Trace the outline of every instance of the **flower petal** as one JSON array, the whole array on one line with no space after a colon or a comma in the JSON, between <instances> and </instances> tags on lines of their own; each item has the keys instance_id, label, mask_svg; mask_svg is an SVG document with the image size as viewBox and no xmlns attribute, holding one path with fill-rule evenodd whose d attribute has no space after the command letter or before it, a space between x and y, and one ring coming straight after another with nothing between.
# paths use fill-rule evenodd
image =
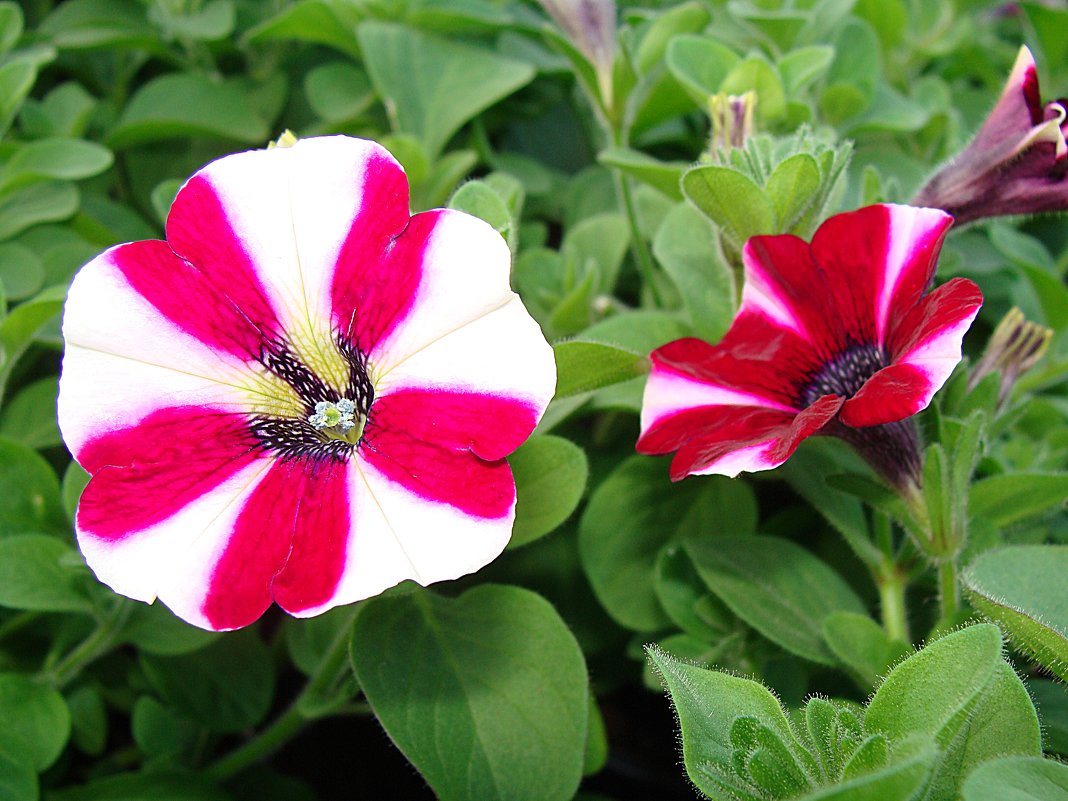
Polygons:
<instances>
[{"instance_id":1,"label":"flower petal","mask_svg":"<svg viewBox=\"0 0 1068 801\"><path fill-rule=\"evenodd\" d=\"M66 343L58 403L58 419L66 443L78 460L83 445L103 432L129 428L158 408L204 405L214 410L249 413L277 408L290 392L281 382L225 350L217 350L168 319L126 279L128 275L185 270L187 266L175 258L165 243L148 241L118 246L109 250L83 267L72 282L64 312L63 331ZM213 305L203 299L189 304L198 307L199 321L209 327L227 324L223 318L214 319Z\"/></svg>"},{"instance_id":2,"label":"flower petal","mask_svg":"<svg viewBox=\"0 0 1068 801\"><path fill-rule=\"evenodd\" d=\"M537 410L526 404L505 397L436 393L401 392L375 401L359 450L360 460L425 502L448 504L474 517L501 518L511 513L515 499L515 489L511 471L502 456L515 449L536 424Z\"/></svg>"},{"instance_id":3,"label":"flower petal","mask_svg":"<svg viewBox=\"0 0 1068 801\"><path fill-rule=\"evenodd\" d=\"M969 279L955 278L926 295L902 320L897 329L891 332L889 346L894 364L874 374L844 406L841 415L842 422L853 427L878 425L901 420L926 408L961 359L962 340L984 301L978 286Z\"/></svg>"},{"instance_id":4,"label":"flower petal","mask_svg":"<svg viewBox=\"0 0 1068 801\"><path fill-rule=\"evenodd\" d=\"M175 407L155 411L130 428L111 431L84 443L78 454L81 465L93 475L80 501L76 523L80 535L110 542L119 541L166 519L262 457L243 417L225 412L202 407Z\"/></svg>"},{"instance_id":5,"label":"flower petal","mask_svg":"<svg viewBox=\"0 0 1068 801\"><path fill-rule=\"evenodd\" d=\"M552 349L518 297L513 294L506 304L451 332L417 351L387 372L376 374L376 397L383 398L399 388L421 387L451 392L491 393L520 399L536 409L539 418L554 394L556 379L555 361Z\"/></svg>"},{"instance_id":6,"label":"flower petal","mask_svg":"<svg viewBox=\"0 0 1068 801\"><path fill-rule=\"evenodd\" d=\"M982 155L985 167L990 164L997 164L1011 157L1018 148L1021 139L1028 136L1032 128L1043 122L1043 112L1036 66L1033 56L1026 46L1021 46L1008 79L997 102L974 138L960 158L966 161L971 154Z\"/></svg>"},{"instance_id":7,"label":"flower petal","mask_svg":"<svg viewBox=\"0 0 1068 801\"><path fill-rule=\"evenodd\" d=\"M833 216L821 225L812 239L812 256L826 274L830 297L816 308L832 309L842 317L846 332L853 342L885 343L889 331L897 327L898 317L912 308L930 283L944 237L953 219L942 210L883 204Z\"/></svg>"},{"instance_id":8,"label":"flower petal","mask_svg":"<svg viewBox=\"0 0 1068 801\"><path fill-rule=\"evenodd\" d=\"M651 421L661 414L674 408L672 394L681 388L676 386L660 386L661 381L689 380L706 386L701 404L722 403L762 406L787 411L798 411L801 392L820 365L813 350L791 332L771 324L766 317L758 313L741 312L722 341L716 346L695 338L680 339L660 347L651 354L653 367L646 385L646 403L653 404L644 419Z\"/></svg>"},{"instance_id":9,"label":"flower petal","mask_svg":"<svg viewBox=\"0 0 1068 801\"><path fill-rule=\"evenodd\" d=\"M276 461L245 502L214 565L200 611L214 630L236 629L257 620L275 599L286 611L297 612L323 605L333 597L344 567L346 545L351 525L347 493L347 465L341 462L294 459Z\"/></svg>"},{"instance_id":10,"label":"flower petal","mask_svg":"<svg viewBox=\"0 0 1068 801\"><path fill-rule=\"evenodd\" d=\"M486 223L472 216L451 210L436 210L415 215L384 260L368 269L368 283L373 284L380 275L417 277L416 282L404 277L403 298L411 304L403 309L403 319L391 310L398 304L384 306L390 316L389 326L378 322L379 310L356 299L347 307L335 298L335 315L340 319L370 319L381 334L368 348L364 336L358 336L358 341L378 374L386 374L407 358L440 339L512 302L515 296L509 287L510 253L502 236ZM399 285L402 278L390 278Z\"/></svg>"},{"instance_id":11,"label":"flower petal","mask_svg":"<svg viewBox=\"0 0 1068 801\"><path fill-rule=\"evenodd\" d=\"M364 336L373 340L384 333L374 327L386 325L404 309L412 276L374 271L408 222L408 186L402 168L383 147L366 140L337 136L299 140L292 146L236 153L211 163L192 177L178 195L168 217L167 236L174 249L204 272L220 288L230 292L237 274L238 292L245 283L254 284L278 317L281 325L270 333L283 333L309 363L323 362L334 340L334 326L350 327L355 296L359 301ZM327 373L332 366L316 364Z\"/></svg>"},{"instance_id":12,"label":"flower petal","mask_svg":"<svg viewBox=\"0 0 1068 801\"><path fill-rule=\"evenodd\" d=\"M835 417L845 399L828 394L801 412L794 414L750 407L708 407L689 410L664 421L646 435L645 446L682 439L685 431L690 435L672 459L671 478L676 481L690 475L720 474L733 477L744 471L752 472L771 469L786 461L802 440L816 433Z\"/></svg>"}]
</instances>

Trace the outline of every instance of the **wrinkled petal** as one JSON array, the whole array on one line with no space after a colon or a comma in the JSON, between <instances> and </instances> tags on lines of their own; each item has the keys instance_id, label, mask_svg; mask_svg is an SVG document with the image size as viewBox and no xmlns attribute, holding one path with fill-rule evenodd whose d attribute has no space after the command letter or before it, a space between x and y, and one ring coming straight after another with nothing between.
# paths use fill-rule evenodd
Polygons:
<instances>
[{"instance_id":1,"label":"wrinkled petal","mask_svg":"<svg viewBox=\"0 0 1068 801\"><path fill-rule=\"evenodd\" d=\"M785 462L804 439L817 433L832 420L842 405L842 397L825 396L802 412L793 414L754 407L734 406L714 406L690 409L662 421L639 439L639 453L663 453L679 447L671 465L671 479L677 481L689 475L718 474L733 477L744 471L751 472L771 469Z\"/></svg>"}]
</instances>

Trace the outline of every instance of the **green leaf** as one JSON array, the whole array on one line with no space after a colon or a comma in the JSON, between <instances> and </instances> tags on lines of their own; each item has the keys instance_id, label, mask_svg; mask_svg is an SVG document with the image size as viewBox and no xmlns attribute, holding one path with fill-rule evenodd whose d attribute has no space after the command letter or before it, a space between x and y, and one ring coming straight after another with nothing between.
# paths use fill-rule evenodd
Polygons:
<instances>
[{"instance_id":1,"label":"green leaf","mask_svg":"<svg viewBox=\"0 0 1068 801\"><path fill-rule=\"evenodd\" d=\"M835 665L839 662L823 640L822 623L832 613L841 611L863 613L863 605L843 579L825 563L793 542L773 537L753 537L719 536L687 539L685 546L699 574L708 586L736 614L760 633L788 651L820 664Z\"/></svg>"},{"instance_id":2,"label":"green leaf","mask_svg":"<svg viewBox=\"0 0 1068 801\"><path fill-rule=\"evenodd\" d=\"M63 49L75 49L140 47L157 51L163 50L156 34L148 24L144 5L134 0L68 0L57 6L41 24L37 32L49 38L56 47Z\"/></svg>"},{"instance_id":3,"label":"green leaf","mask_svg":"<svg viewBox=\"0 0 1068 801\"><path fill-rule=\"evenodd\" d=\"M86 754L99 757L104 753L107 743L108 724L107 711L99 688L93 685L83 685L72 692L67 698L67 705L71 714L72 726L72 741L79 750Z\"/></svg>"},{"instance_id":4,"label":"green leaf","mask_svg":"<svg viewBox=\"0 0 1068 801\"><path fill-rule=\"evenodd\" d=\"M826 45L819 45L796 49L788 53L778 61L777 66L782 79L787 97L796 97L804 88L827 70L834 57L834 48Z\"/></svg>"},{"instance_id":5,"label":"green leaf","mask_svg":"<svg viewBox=\"0 0 1068 801\"><path fill-rule=\"evenodd\" d=\"M624 216L614 213L603 213L588 217L569 227L561 245L561 253L567 261L576 265L583 274L595 267L598 279L595 291L601 294L611 294L614 290L622 263L630 242L630 230Z\"/></svg>"},{"instance_id":6,"label":"green leaf","mask_svg":"<svg viewBox=\"0 0 1068 801\"><path fill-rule=\"evenodd\" d=\"M943 753L929 789L931 798L956 797L965 776L977 765L996 756L1041 754L1041 737L1035 709L1021 681L1003 658L1000 634L995 626L983 624L957 631L933 643L898 665L874 694L865 716L865 730L885 734L892 742L921 734L933 737Z\"/></svg>"},{"instance_id":7,"label":"green leaf","mask_svg":"<svg viewBox=\"0 0 1068 801\"><path fill-rule=\"evenodd\" d=\"M78 587L81 572L70 568L69 563L81 561L72 548L56 537L39 534L19 534L0 539L0 606L16 609L42 611L92 612L92 606Z\"/></svg>"},{"instance_id":8,"label":"green leaf","mask_svg":"<svg viewBox=\"0 0 1068 801\"><path fill-rule=\"evenodd\" d=\"M42 532L67 531L67 523L60 498L59 483L55 473L44 459L34 451L18 443L0 439L0 487L4 488L0 495L0 539L10 535L36 531Z\"/></svg>"},{"instance_id":9,"label":"green leaf","mask_svg":"<svg viewBox=\"0 0 1068 801\"><path fill-rule=\"evenodd\" d=\"M182 13L173 14L162 3L150 7L149 15L162 29L168 38L183 38L195 41L217 41L228 37L234 30L236 19L234 3L230 0L211 0L194 11L187 6Z\"/></svg>"},{"instance_id":10,"label":"green leaf","mask_svg":"<svg viewBox=\"0 0 1068 801\"><path fill-rule=\"evenodd\" d=\"M199 650L216 641L222 639L222 635L195 627L177 617L161 603L157 602L150 605L133 602L134 608L122 633L121 640L135 646L145 653L166 656L176 656Z\"/></svg>"},{"instance_id":11,"label":"green leaf","mask_svg":"<svg viewBox=\"0 0 1068 801\"><path fill-rule=\"evenodd\" d=\"M45 181L28 185L0 195L0 240L8 239L37 224L67 219L78 210L79 194L74 185L66 181Z\"/></svg>"},{"instance_id":12,"label":"green leaf","mask_svg":"<svg viewBox=\"0 0 1068 801\"><path fill-rule=\"evenodd\" d=\"M31 299L21 304L0 321L0 398L2 400L6 383L17 360L30 345L37 334L62 308L67 289L66 285L47 288Z\"/></svg>"},{"instance_id":13,"label":"green leaf","mask_svg":"<svg viewBox=\"0 0 1068 801\"><path fill-rule=\"evenodd\" d=\"M669 211L655 234L652 245L653 255L679 289L695 335L711 342L718 342L729 327L735 314L735 278L719 251L712 228L704 217L689 204L681 203Z\"/></svg>"},{"instance_id":14,"label":"green leaf","mask_svg":"<svg viewBox=\"0 0 1068 801\"><path fill-rule=\"evenodd\" d=\"M37 774L24 760L9 754L0 747L0 797L8 801L39 801L39 790Z\"/></svg>"},{"instance_id":15,"label":"green leaf","mask_svg":"<svg viewBox=\"0 0 1068 801\"><path fill-rule=\"evenodd\" d=\"M798 153L781 162L770 176L764 191L775 209L777 222L777 232L801 234L808 232L795 230L806 214L817 201L821 184L821 177L819 167L815 159L807 153Z\"/></svg>"},{"instance_id":16,"label":"green leaf","mask_svg":"<svg viewBox=\"0 0 1068 801\"><path fill-rule=\"evenodd\" d=\"M514 222L511 212L505 202L497 192L484 182L476 180L463 184L453 195L449 202L449 208L460 210L484 220L507 239L513 228Z\"/></svg>"},{"instance_id":17,"label":"green leaf","mask_svg":"<svg viewBox=\"0 0 1068 801\"><path fill-rule=\"evenodd\" d=\"M1026 683L1030 694L1039 712L1044 736L1044 746L1046 751L1063 755L1068 754L1068 687L1062 682L1050 679L1030 678Z\"/></svg>"},{"instance_id":18,"label":"green leaf","mask_svg":"<svg viewBox=\"0 0 1068 801\"><path fill-rule=\"evenodd\" d=\"M780 77L776 71L763 56L755 55L747 58L733 67L724 79L720 87L720 91L732 95L741 95L749 91L754 91L758 99L755 110L756 118L766 124L782 117L786 109L786 97Z\"/></svg>"},{"instance_id":19,"label":"green leaf","mask_svg":"<svg viewBox=\"0 0 1068 801\"><path fill-rule=\"evenodd\" d=\"M911 648L907 643L890 640L881 626L868 616L851 612L835 612L825 618L822 625L824 640L829 648L845 667L858 677L863 689L871 690L900 658L911 652Z\"/></svg>"},{"instance_id":20,"label":"green leaf","mask_svg":"<svg viewBox=\"0 0 1068 801\"><path fill-rule=\"evenodd\" d=\"M49 793L48 801L144 801L149 798L153 801L230 801L230 797L200 774L172 772L150 772L119 774L93 780L86 784Z\"/></svg>"},{"instance_id":21,"label":"green leaf","mask_svg":"<svg viewBox=\"0 0 1068 801\"><path fill-rule=\"evenodd\" d=\"M1011 473L987 477L974 483L969 496L969 511L972 516L985 517L996 526L1004 527L1063 506L1068 498L1068 473Z\"/></svg>"},{"instance_id":22,"label":"green leaf","mask_svg":"<svg viewBox=\"0 0 1068 801\"><path fill-rule=\"evenodd\" d=\"M90 474L74 461L70 461L64 473L61 484L61 493L62 503L69 519L73 524L79 499L90 478Z\"/></svg>"},{"instance_id":23,"label":"green leaf","mask_svg":"<svg viewBox=\"0 0 1068 801\"><path fill-rule=\"evenodd\" d=\"M683 162L663 162L644 153L626 148L610 148L599 153L597 157L599 163L613 168L657 189L674 200L683 200L680 182L683 174L689 166Z\"/></svg>"},{"instance_id":24,"label":"green leaf","mask_svg":"<svg viewBox=\"0 0 1068 801\"><path fill-rule=\"evenodd\" d=\"M555 436L545 435L531 438L508 459L515 479L517 496L516 517L509 548L527 544L556 529L572 514L584 494L588 473L587 459L583 450L568 440Z\"/></svg>"},{"instance_id":25,"label":"green leaf","mask_svg":"<svg viewBox=\"0 0 1068 801\"><path fill-rule=\"evenodd\" d=\"M355 34L355 30L363 15L358 6L345 0L301 0L286 7L275 16L261 23L247 33L247 42L254 44L282 40L297 40L326 45L358 59L362 56Z\"/></svg>"},{"instance_id":26,"label":"green leaf","mask_svg":"<svg viewBox=\"0 0 1068 801\"><path fill-rule=\"evenodd\" d=\"M330 121L350 120L364 113L375 102L375 95L368 76L365 71L347 62L332 62L317 67L309 72L304 81L305 94L312 109L322 119Z\"/></svg>"},{"instance_id":27,"label":"green leaf","mask_svg":"<svg viewBox=\"0 0 1068 801\"><path fill-rule=\"evenodd\" d=\"M167 702L213 731L226 732L239 731L254 725L264 718L273 699L274 685L274 669L267 648L252 630L247 630L218 639L196 653L173 656L142 654L141 663L151 684Z\"/></svg>"},{"instance_id":28,"label":"green leaf","mask_svg":"<svg viewBox=\"0 0 1068 801\"><path fill-rule=\"evenodd\" d=\"M20 674L0 673L0 718L5 722L0 728L0 751L26 763L39 772L51 766L62 752L71 733L71 717L65 701L57 691Z\"/></svg>"},{"instance_id":29,"label":"green leaf","mask_svg":"<svg viewBox=\"0 0 1068 801\"><path fill-rule=\"evenodd\" d=\"M1018 545L984 552L969 566L962 579L973 607L1000 625L1013 644L1064 680L1068 682L1068 594L1065 590L1064 576L1068 573L1068 545Z\"/></svg>"},{"instance_id":30,"label":"green leaf","mask_svg":"<svg viewBox=\"0 0 1068 801\"><path fill-rule=\"evenodd\" d=\"M21 244L11 243L0 244L0 284L9 302L22 300L31 296L42 288L45 278L44 269L41 260L35 252Z\"/></svg>"},{"instance_id":31,"label":"green leaf","mask_svg":"<svg viewBox=\"0 0 1068 801\"><path fill-rule=\"evenodd\" d=\"M359 682L382 726L443 801L462 799L571 799L581 779L588 718L588 681L582 653L571 632L547 600L517 587L481 585L452 600L421 590L407 595L372 599L361 611L354 631L351 656Z\"/></svg>"},{"instance_id":32,"label":"green leaf","mask_svg":"<svg viewBox=\"0 0 1068 801\"><path fill-rule=\"evenodd\" d=\"M151 696L141 696L134 704L130 718L131 732L135 743L149 759L175 756L195 743L199 729L195 722L174 712Z\"/></svg>"},{"instance_id":33,"label":"green leaf","mask_svg":"<svg viewBox=\"0 0 1068 801\"><path fill-rule=\"evenodd\" d=\"M675 707L681 730L684 763L690 779L711 798L723 798L720 785L712 779L715 773L729 771L734 747L730 735L732 724L739 718L751 718L766 727L797 756L804 750L795 737L780 703L770 691L757 682L686 664L655 647L648 647L647 653L660 674Z\"/></svg>"},{"instance_id":34,"label":"green leaf","mask_svg":"<svg viewBox=\"0 0 1068 801\"><path fill-rule=\"evenodd\" d=\"M0 135L6 133L26 97L32 88L37 77L37 65L28 61L20 60L10 62L0 67Z\"/></svg>"},{"instance_id":35,"label":"green leaf","mask_svg":"<svg viewBox=\"0 0 1068 801\"><path fill-rule=\"evenodd\" d=\"M7 161L0 172L0 190L39 180L53 179L78 180L97 175L110 167L113 161L112 153L106 148L96 143L77 139L49 138L21 145Z\"/></svg>"},{"instance_id":36,"label":"green leaf","mask_svg":"<svg viewBox=\"0 0 1068 801\"><path fill-rule=\"evenodd\" d=\"M922 748L917 753L913 753L880 770L852 778L836 785L832 785L798 797L792 801L913 801L925 783L938 756L938 752L933 748Z\"/></svg>"},{"instance_id":37,"label":"green leaf","mask_svg":"<svg viewBox=\"0 0 1068 801\"><path fill-rule=\"evenodd\" d=\"M588 392L648 373L649 365L647 356L607 344L577 340L567 340L553 345L557 368L557 382L556 399Z\"/></svg>"},{"instance_id":38,"label":"green leaf","mask_svg":"<svg viewBox=\"0 0 1068 801\"><path fill-rule=\"evenodd\" d=\"M235 82L216 81L198 73L171 73L152 79L140 87L126 105L118 122L105 139L112 149L123 149L134 145L189 136L215 137L248 144L264 145L270 133L267 122L252 108L247 93Z\"/></svg>"},{"instance_id":39,"label":"green leaf","mask_svg":"<svg viewBox=\"0 0 1068 801\"><path fill-rule=\"evenodd\" d=\"M694 167L684 175L682 183L683 192L694 205L716 223L738 251L748 238L755 235L775 233L775 208L765 192L747 176L729 167L716 165Z\"/></svg>"},{"instance_id":40,"label":"green leaf","mask_svg":"<svg viewBox=\"0 0 1068 801\"><path fill-rule=\"evenodd\" d=\"M969 775L962 788L962 801L1068 801L1068 766L1052 760L1038 757L1006 757L985 762Z\"/></svg>"},{"instance_id":41,"label":"green leaf","mask_svg":"<svg viewBox=\"0 0 1068 801\"><path fill-rule=\"evenodd\" d=\"M664 461L635 455L624 461L593 491L579 524L579 550L583 566L598 599L612 617L623 626L639 631L654 631L670 623L657 598L654 582L657 553L668 543L690 533L713 534L717 529L716 521L727 521L731 531L753 530L757 507L750 491L743 483L720 477L705 477L700 480L671 485Z\"/></svg>"},{"instance_id":42,"label":"green leaf","mask_svg":"<svg viewBox=\"0 0 1068 801\"><path fill-rule=\"evenodd\" d=\"M730 72L741 60L730 48L705 36L684 34L673 38L667 46L666 62L669 70L702 110L707 109L709 98L720 91L721 84Z\"/></svg>"},{"instance_id":43,"label":"green leaf","mask_svg":"<svg viewBox=\"0 0 1068 801\"><path fill-rule=\"evenodd\" d=\"M45 448L59 445L62 441L56 419L57 382L54 376L49 378L41 379L26 386L13 396L0 413L0 435L35 449Z\"/></svg>"},{"instance_id":44,"label":"green leaf","mask_svg":"<svg viewBox=\"0 0 1068 801\"><path fill-rule=\"evenodd\" d=\"M655 585L656 596L667 615L682 631L705 642L714 642L722 637L730 623L730 613L705 586L684 549L674 544L669 544L660 551L656 564ZM708 612L710 608L720 613L721 620L712 619Z\"/></svg>"},{"instance_id":45,"label":"green leaf","mask_svg":"<svg viewBox=\"0 0 1068 801\"><path fill-rule=\"evenodd\" d=\"M391 23L373 21L361 24L357 32L365 63L372 81L395 121L397 131L415 134L422 140L430 156L435 158L458 129L482 111L530 82L535 74L530 65L500 56L490 50L445 39Z\"/></svg>"},{"instance_id":46,"label":"green leaf","mask_svg":"<svg viewBox=\"0 0 1068 801\"><path fill-rule=\"evenodd\" d=\"M6 54L15 44L23 33L24 19L22 11L18 4L9 0L4 0L0 5L0 55Z\"/></svg>"}]
</instances>

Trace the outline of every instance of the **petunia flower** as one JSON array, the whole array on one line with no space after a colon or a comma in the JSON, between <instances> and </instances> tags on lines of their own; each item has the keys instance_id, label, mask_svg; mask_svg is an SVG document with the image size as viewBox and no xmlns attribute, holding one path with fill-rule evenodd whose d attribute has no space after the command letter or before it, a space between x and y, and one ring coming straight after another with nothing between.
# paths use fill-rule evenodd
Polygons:
<instances>
[{"instance_id":1,"label":"petunia flower","mask_svg":"<svg viewBox=\"0 0 1068 801\"><path fill-rule=\"evenodd\" d=\"M943 209L952 214L958 224L988 217L1068 210L1068 148L1065 137L1068 132L1068 101L1060 100L1042 104L1034 58L1026 47L1021 47L1007 83L996 105L970 144L950 163L935 174L913 199L913 204Z\"/></svg>"},{"instance_id":2,"label":"petunia flower","mask_svg":"<svg viewBox=\"0 0 1068 801\"><path fill-rule=\"evenodd\" d=\"M752 237L743 248L745 282L740 310L722 341L715 345L693 338L674 341L651 353L652 367L645 389L637 450L648 455L676 451L670 470L674 481L695 474L727 474L771 469L785 462L803 439L816 434L836 435L851 443L891 484L902 489L918 486L918 454L914 431L907 418L925 408L960 360L962 339L983 301L977 285L959 277L926 294L951 217L939 210L880 204L830 218L817 229L811 244L791 235Z\"/></svg>"},{"instance_id":3,"label":"petunia flower","mask_svg":"<svg viewBox=\"0 0 1068 801\"><path fill-rule=\"evenodd\" d=\"M532 432L554 390L555 368L551 349L509 285L510 254L501 236L477 218L444 209L409 216L407 180L399 164L376 143L345 137L325 137L220 158L191 177L174 200L166 225L167 241L140 241L111 248L82 268L71 286L63 324L66 347L59 395L59 421L67 446L92 477L80 501L75 525L81 550L99 579L124 595L149 603L157 597L188 622L213 630L238 628L256 620L273 602L300 618L374 595L408 578L425 585L471 573L497 556L509 539L517 495L506 457Z\"/></svg>"}]
</instances>

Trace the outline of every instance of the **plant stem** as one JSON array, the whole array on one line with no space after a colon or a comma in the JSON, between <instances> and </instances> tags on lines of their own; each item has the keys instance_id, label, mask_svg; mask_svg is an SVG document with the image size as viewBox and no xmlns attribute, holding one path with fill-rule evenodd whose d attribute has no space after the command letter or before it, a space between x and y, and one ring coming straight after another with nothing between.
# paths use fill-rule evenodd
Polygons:
<instances>
[{"instance_id":1,"label":"plant stem","mask_svg":"<svg viewBox=\"0 0 1068 801\"><path fill-rule=\"evenodd\" d=\"M655 268L651 252L640 231L629 178L618 170L614 170L613 175L617 191L623 206L630 229L631 235L632 249L640 270L644 284L654 303L659 306L661 299L655 283ZM626 136L619 127L609 130L610 139L614 147L627 147Z\"/></svg>"},{"instance_id":2,"label":"plant stem","mask_svg":"<svg viewBox=\"0 0 1068 801\"><path fill-rule=\"evenodd\" d=\"M209 765L206 772L209 777L217 781L226 779L269 756L280 748L294 736L308 723L315 719L339 712L350 712L353 705L344 703L346 699L328 711L313 714L308 712L304 702L328 691L336 681L347 656L351 626L355 618L355 609L347 622L340 628L336 637L322 658L315 672L296 699L273 723L239 747Z\"/></svg>"},{"instance_id":3,"label":"plant stem","mask_svg":"<svg viewBox=\"0 0 1068 801\"><path fill-rule=\"evenodd\" d=\"M890 639L910 642L908 627L905 593L907 586L906 578L896 565L889 565L882 572L878 583L882 623L887 635Z\"/></svg>"},{"instance_id":4,"label":"plant stem","mask_svg":"<svg viewBox=\"0 0 1068 801\"><path fill-rule=\"evenodd\" d=\"M93 631L61 660L47 672L47 680L54 688L61 689L75 679L86 666L110 651L133 609L133 604L123 599L117 602L110 614L103 617Z\"/></svg>"},{"instance_id":5,"label":"plant stem","mask_svg":"<svg viewBox=\"0 0 1068 801\"><path fill-rule=\"evenodd\" d=\"M950 622L952 618L956 616L960 609L960 591L957 573L956 559L949 559L938 566L938 573L942 623Z\"/></svg>"}]
</instances>

